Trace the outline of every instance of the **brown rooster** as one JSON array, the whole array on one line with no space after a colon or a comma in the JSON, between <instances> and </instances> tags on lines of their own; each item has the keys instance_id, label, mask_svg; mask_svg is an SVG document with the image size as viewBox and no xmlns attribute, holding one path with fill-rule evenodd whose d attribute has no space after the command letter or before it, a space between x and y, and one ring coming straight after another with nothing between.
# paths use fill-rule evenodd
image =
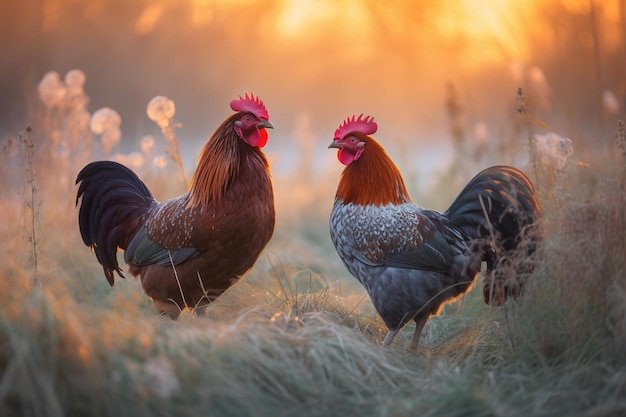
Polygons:
<instances>
[{"instance_id":1,"label":"brown rooster","mask_svg":"<svg viewBox=\"0 0 626 417\"><path fill-rule=\"evenodd\" d=\"M521 290L521 283L515 280L532 270L532 263L520 261L536 251L540 242L539 223L541 212L533 186L527 177L515 168L503 166L491 167L481 172L469 182L446 212L440 213L417 206L411 201L399 170L382 147L370 135L376 132L377 126L372 117L347 118L336 131L330 148L338 148L338 160L346 166L341 176L330 220L330 234L336 250L349 271L366 289L376 309L389 329L383 344L389 345L399 330L411 320L417 323L410 348L416 348L421 332L429 317L438 314L442 305L453 300L468 290L481 268L482 261L486 261L487 267L484 289L485 303L501 306L508 296L516 297Z\"/></svg>"},{"instance_id":2,"label":"brown rooster","mask_svg":"<svg viewBox=\"0 0 626 417\"><path fill-rule=\"evenodd\" d=\"M203 149L188 193L161 203L157 202L145 184L127 167L111 161L101 161L88 164L78 175L76 182L79 186L76 203L82 198L79 214L79 226L84 243L92 248L110 285L114 285L114 273L124 277L115 255L119 247L125 251L124 258L132 275L139 275L145 293L152 299L157 310L176 318L183 307L198 308L212 302L251 268L272 236L275 224L274 200L268 163L261 149L267 142L266 128L273 128L264 105L258 97L245 95L231 102L231 107L235 112L217 128Z\"/></svg>"}]
</instances>

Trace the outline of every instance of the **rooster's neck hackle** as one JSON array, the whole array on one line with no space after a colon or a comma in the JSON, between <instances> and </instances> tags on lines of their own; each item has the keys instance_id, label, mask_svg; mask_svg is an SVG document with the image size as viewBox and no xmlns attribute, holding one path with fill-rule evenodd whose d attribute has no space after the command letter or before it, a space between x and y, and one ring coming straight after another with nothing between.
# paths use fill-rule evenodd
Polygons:
<instances>
[{"instance_id":1,"label":"rooster's neck hackle","mask_svg":"<svg viewBox=\"0 0 626 417\"><path fill-rule=\"evenodd\" d=\"M366 143L364 152L359 159L353 162L345 168L341 176L336 195L336 200L341 199L344 204L348 204L384 206L390 204L394 205L403 204L411 201L402 176L398 168L379 143L370 137L363 135Z\"/></svg>"},{"instance_id":2,"label":"rooster's neck hackle","mask_svg":"<svg viewBox=\"0 0 626 417\"><path fill-rule=\"evenodd\" d=\"M198 161L198 165L190 186L188 208L207 207L220 208L228 187L237 176L245 163L255 163L264 164L268 170L268 163L264 156L259 150L244 143L236 133L233 124L241 114L237 113L229 117L218 127L202 150Z\"/></svg>"}]
</instances>

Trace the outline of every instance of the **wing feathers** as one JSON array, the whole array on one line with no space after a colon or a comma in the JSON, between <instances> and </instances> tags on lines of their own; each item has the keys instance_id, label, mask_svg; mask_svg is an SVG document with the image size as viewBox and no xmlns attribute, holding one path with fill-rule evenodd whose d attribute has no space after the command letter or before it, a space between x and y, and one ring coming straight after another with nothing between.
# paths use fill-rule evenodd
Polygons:
<instances>
[{"instance_id":1,"label":"wing feathers","mask_svg":"<svg viewBox=\"0 0 626 417\"><path fill-rule=\"evenodd\" d=\"M331 235L334 240L343 239L336 247L347 248L350 256L368 266L381 266L444 272L449 270L456 256L466 250L465 242L459 230L449 224L446 218L434 211L423 209L410 203L381 207L363 206L338 202L335 207L331 223ZM343 228L341 233L336 232Z\"/></svg>"},{"instance_id":2,"label":"wing feathers","mask_svg":"<svg viewBox=\"0 0 626 417\"><path fill-rule=\"evenodd\" d=\"M124 260L136 267L146 266L157 263L162 266L168 266L172 264L178 265L200 254L194 247L187 247L173 250L169 250L158 244L149 238L145 227L141 227L131 241L124 254Z\"/></svg>"}]
</instances>

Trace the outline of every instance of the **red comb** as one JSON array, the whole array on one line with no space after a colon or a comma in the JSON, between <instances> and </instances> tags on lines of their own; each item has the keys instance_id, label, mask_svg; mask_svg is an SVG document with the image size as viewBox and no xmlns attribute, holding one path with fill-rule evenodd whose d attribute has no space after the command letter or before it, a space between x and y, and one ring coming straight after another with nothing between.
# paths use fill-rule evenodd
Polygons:
<instances>
[{"instance_id":1,"label":"red comb","mask_svg":"<svg viewBox=\"0 0 626 417\"><path fill-rule=\"evenodd\" d=\"M240 95L238 99L232 100L230 104L232 110L237 111L244 111L253 113L257 118L262 119L269 120L268 113L263 103L259 97L255 97L252 93L250 96L246 93L243 99Z\"/></svg>"},{"instance_id":2,"label":"red comb","mask_svg":"<svg viewBox=\"0 0 626 417\"><path fill-rule=\"evenodd\" d=\"M355 114L351 117L348 117L337 129L334 136L334 140L340 140L344 138L347 134L354 132L358 132L367 135L374 134L377 130L377 123L375 122L373 117L367 116L364 119L362 114L358 116L358 119Z\"/></svg>"}]
</instances>

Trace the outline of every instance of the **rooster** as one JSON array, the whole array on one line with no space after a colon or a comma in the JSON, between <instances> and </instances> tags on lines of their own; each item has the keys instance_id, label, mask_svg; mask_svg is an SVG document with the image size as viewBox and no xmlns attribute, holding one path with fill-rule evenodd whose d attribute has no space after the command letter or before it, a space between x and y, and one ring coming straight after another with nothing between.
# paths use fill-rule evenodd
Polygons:
<instances>
[{"instance_id":1,"label":"rooster","mask_svg":"<svg viewBox=\"0 0 626 417\"><path fill-rule=\"evenodd\" d=\"M132 276L139 276L145 293L152 299L157 310L176 318L184 307L195 308L204 307L218 297L252 267L273 234L275 223L274 200L268 162L261 149L267 142L267 128L273 128L263 102L257 97L248 94L229 103L234 113L217 128L201 152L189 191L181 196L159 203L138 176L128 168L115 162L101 161L88 164L77 176L78 191L75 205L82 201L77 219L84 243L94 251L109 283L113 287L115 273L124 278L116 256L118 248L124 249L124 259Z\"/></svg>"},{"instance_id":2,"label":"rooster","mask_svg":"<svg viewBox=\"0 0 626 417\"><path fill-rule=\"evenodd\" d=\"M338 159L345 167L341 175L330 219L330 235L337 252L350 273L364 286L389 331L382 344L390 345L399 330L412 320L416 322L410 349L416 349L423 328L430 317L438 314L443 304L452 301L469 290L484 260L487 266L483 294L486 304L501 305L508 298L520 295L522 281L515 281L533 270L528 257L537 250L541 240L539 222L542 215L532 183L523 173L513 167L497 166L486 169L474 177L461 192L447 211L441 213L415 205L410 198L399 170L380 144L370 136L377 131L377 125L370 116L349 117L339 126L329 147L338 149Z\"/></svg>"}]
</instances>

